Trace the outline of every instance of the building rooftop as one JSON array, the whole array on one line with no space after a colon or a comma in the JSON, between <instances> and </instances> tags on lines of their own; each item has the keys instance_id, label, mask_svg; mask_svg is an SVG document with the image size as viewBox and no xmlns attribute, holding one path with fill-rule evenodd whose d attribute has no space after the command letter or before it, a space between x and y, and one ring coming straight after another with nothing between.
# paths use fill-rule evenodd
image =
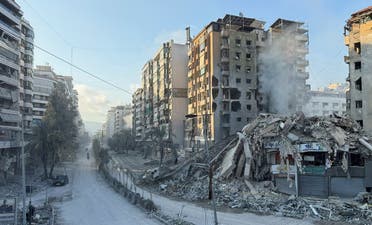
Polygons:
<instances>
[{"instance_id":1,"label":"building rooftop","mask_svg":"<svg viewBox=\"0 0 372 225\"><path fill-rule=\"evenodd\" d=\"M358 11L353 13L351 16L353 17L363 14L367 12L371 12L370 11L372 12L372 6L368 6L370 7L367 7Z\"/></svg>"}]
</instances>

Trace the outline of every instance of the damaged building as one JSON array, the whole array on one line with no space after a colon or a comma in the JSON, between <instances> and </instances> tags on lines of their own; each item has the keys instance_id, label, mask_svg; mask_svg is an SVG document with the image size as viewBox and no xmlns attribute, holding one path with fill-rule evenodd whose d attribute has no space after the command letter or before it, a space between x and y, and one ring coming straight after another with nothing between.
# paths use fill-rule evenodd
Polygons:
<instances>
[{"instance_id":1,"label":"damaged building","mask_svg":"<svg viewBox=\"0 0 372 225\"><path fill-rule=\"evenodd\" d=\"M345 44L348 48L348 55L344 58L349 67L349 72L347 80L350 84L350 91L346 94L347 102L347 113L354 119L367 131L371 133L372 131L372 117L371 113L372 109L372 100L370 97L372 93L372 79L370 75L372 71L371 53L372 49L372 6L370 6L352 14L350 19L347 21L344 32L345 38L344 40Z\"/></svg>"},{"instance_id":2,"label":"damaged building","mask_svg":"<svg viewBox=\"0 0 372 225\"><path fill-rule=\"evenodd\" d=\"M204 120L201 115L208 114L206 122L208 138L211 142L218 142L242 129L245 124L255 119L259 112L284 113L293 113L301 109L306 99L306 93L310 88L305 82L310 77L306 69L308 65L306 57L308 53L308 32L303 23L281 19L278 19L266 32L264 28L265 22L252 18L247 18L242 16L226 15L226 16L210 23L191 40L188 34L189 51L188 74L188 113L197 116L185 122L185 137L186 145L190 147L201 146L204 141L203 132Z\"/></svg>"},{"instance_id":3,"label":"damaged building","mask_svg":"<svg viewBox=\"0 0 372 225\"><path fill-rule=\"evenodd\" d=\"M301 112L289 117L261 114L254 121L243 128L241 133L238 133L238 141L226 149L225 155L219 167L219 176L226 178L232 176L239 177L243 176L247 179L256 181L269 180L273 181L278 191L284 193L305 196L317 196L324 197L328 196L353 197L360 192L371 191L372 185L372 146L369 139L361 130L357 123L348 118L335 115L328 117L312 117L306 118Z\"/></svg>"}]
</instances>

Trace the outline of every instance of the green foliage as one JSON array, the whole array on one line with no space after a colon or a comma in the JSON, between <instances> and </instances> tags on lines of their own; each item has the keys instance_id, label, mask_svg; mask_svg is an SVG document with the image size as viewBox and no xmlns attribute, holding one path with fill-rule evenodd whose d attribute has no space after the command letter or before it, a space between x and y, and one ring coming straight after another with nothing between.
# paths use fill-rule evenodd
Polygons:
<instances>
[{"instance_id":1,"label":"green foliage","mask_svg":"<svg viewBox=\"0 0 372 225\"><path fill-rule=\"evenodd\" d=\"M71 160L75 158L77 145L78 124L76 120L78 114L76 108L66 92L65 86L58 82L51 95L45 115L40 123L34 129L32 142L35 152L40 158L44 167L44 174L47 178L52 176L55 164L63 160ZM47 170L48 166L49 168L49 176Z\"/></svg>"},{"instance_id":2,"label":"green foliage","mask_svg":"<svg viewBox=\"0 0 372 225\"><path fill-rule=\"evenodd\" d=\"M131 130L127 129L124 129L119 132L114 134L113 137L108 140L108 144L110 148L111 149L118 152L125 150L127 151L130 149L134 149L135 147L135 139L132 134Z\"/></svg>"}]
</instances>

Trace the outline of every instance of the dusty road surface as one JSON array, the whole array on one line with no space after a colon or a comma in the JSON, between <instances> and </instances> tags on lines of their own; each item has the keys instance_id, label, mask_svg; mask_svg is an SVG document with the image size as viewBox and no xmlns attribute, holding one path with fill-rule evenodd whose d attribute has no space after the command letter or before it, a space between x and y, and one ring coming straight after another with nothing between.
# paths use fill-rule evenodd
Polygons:
<instances>
[{"instance_id":1,"label":"dusty road surface","mask_svg":"<svg viewBox=\"0 0 372 225\"><path fill-rule=\"evenodd\" d=\"M72 200L63 202L57 206L59 214L57 224L72 225L152 225L159 224L158 222L151 219L142 211L135 206L131 205L127 200L115 192L105 182L99 175L92 156L88 161L85 152L83 152L77 162L72 181Z\"/></svg>"}]
</instances>

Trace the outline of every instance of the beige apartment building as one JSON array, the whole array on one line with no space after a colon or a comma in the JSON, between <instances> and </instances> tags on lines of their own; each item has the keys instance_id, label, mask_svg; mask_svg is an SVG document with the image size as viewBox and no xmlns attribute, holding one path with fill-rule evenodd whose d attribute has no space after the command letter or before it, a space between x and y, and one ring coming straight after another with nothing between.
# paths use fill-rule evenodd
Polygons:
<instances>
[{"instance_id":1,"label":"beige apartment building","mask_svg":"<svg viewBox=\"0 0 372 225\"><path fill-rule=\"evenodd\" d=\"M251 18L241 16L225 15L225 17L209 24L193 38L189 38L188 87L188 114L196 115L195 119L187 119L185 123L185 140L189 147L192 139L193 145L204 142L203 131L203 115L207 113L208 117L206 122L208 138L211 141L219 141L239 131L260 112L291 113L302 108L303 100L309 87L306 82L309 76L306 70L308 63L306 56L308 52L307 46L308 42L307 30L302 27L303 23L279 19L265 32L264 27L265 22ZM283 99L274 99L279 93ZM281 82L271 82L280 78ZM275 104L274 100L278 100L281 104ZM290 51L291 55L286 54L286 50ZM286 72L277 72L281 70Z\"/></svg>"},{"instance_id":2,"label":"beige apartment building","mask_svg":"<svg viewBox=\"0 0 372 225\"><path fill-rule=\"evenodd\" d=\"M135 137L136 141L141 141L144 137L144 130L143 126L144 124L144 111L143 113L144 108L143 95L143 90L142 88L138 88L132 96L132 117L133 115L132 122L132 128L133 134Z\"/></svg>"},{"instance_id":3,"label":"beige apartment building","mask_svg":"<svg viewBox=\"0 0 372 225\"><path fill-rule=\"evenodd\" d=\"M350 84L350 91L346 94L347 102L347 111L353 119L355 119L367 132L372 132L372 76L371 78L372 70L372 6L371 6L354 13L353 13L347 22L345 28L345 44L348 48L348 56L345 56L345 61L349 66L349 73L347 80Z\"/></svg>"},{"instance_id":4,"label":"beige apartment building","mask_svg":"<svg viewBox=\"0 0 372 225\"><path fill-rule=\"evenodd\" d=\"M143 113L143 117L137 114L137 117L142 121L140 126L135 127L136 136L145 138L153 128L158 127L166 132L164 139L169 140L181 147L183 146L184 138L184 120L187 109L187 46L183 44L177 44L172 41L165 43L156 53L154 57L145 64L142 69L142 97L137 96L133 107L140 105L143 106L141 110L137 109L138 113ZM139 121L135 118L134 118L134 121Z\"/></svg>"}]
</instances>

